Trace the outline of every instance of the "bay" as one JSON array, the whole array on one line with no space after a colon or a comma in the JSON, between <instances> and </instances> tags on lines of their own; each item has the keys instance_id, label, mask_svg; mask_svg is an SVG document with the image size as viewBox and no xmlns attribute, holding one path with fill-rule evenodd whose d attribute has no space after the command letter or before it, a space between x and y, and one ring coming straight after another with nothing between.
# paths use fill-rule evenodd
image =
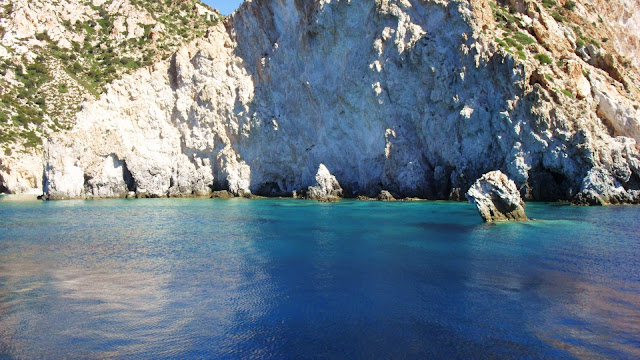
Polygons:
<instances>
[{"instance_id":1,"label":"bay","mask_svg":"<svg viewBox=\"0 0 640 360\"><path fill-rule=\"evenodd\" d=\"M134 358L141 359L184 358L254 359L355 358L640 358L640 207L577 207L561 204L530 203L526 212L535 222L483 225L472 204L448 202L366 202L347 200L329 204L285 199L152 199L48 202L10 201L0 197L0 358Z\"/></svg>"}]
</instances>

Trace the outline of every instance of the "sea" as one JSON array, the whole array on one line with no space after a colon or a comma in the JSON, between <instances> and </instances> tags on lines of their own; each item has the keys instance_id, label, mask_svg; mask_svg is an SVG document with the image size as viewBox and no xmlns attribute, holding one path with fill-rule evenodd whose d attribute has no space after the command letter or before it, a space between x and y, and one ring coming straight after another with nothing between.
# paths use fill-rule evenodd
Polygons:
<instances>
[{"instance_id":1,"label":"sea","mask_svg":"<svg viewBox=\"0 0 640 360\"><path fill-rule=\"evenodd\" d=\"M484 224L472 204L451 202L387 202L344 200L334 204L288 199L142 199L67 201L16 201L0 196L0 359L640 359L640 206L580 207L555 203L528 203L526 210L532 222Z\"/></svg>"}]
</instances>

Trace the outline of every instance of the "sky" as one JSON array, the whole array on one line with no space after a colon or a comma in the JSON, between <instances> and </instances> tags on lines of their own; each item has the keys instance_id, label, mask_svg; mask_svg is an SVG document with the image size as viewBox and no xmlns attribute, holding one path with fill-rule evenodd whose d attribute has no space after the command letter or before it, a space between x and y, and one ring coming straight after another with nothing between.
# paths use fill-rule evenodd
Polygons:
<instances>
[{"instance_id":1,"label":"sky","mask_svg":"<svg viewBox=\"0 0 640 360\"><path fill-rule=\"evenodd\" d=\"M232 13L244 0L202 0L202 2L210 6L219 10L222 15L228 15Z\"/></svg>"}]
</instances>

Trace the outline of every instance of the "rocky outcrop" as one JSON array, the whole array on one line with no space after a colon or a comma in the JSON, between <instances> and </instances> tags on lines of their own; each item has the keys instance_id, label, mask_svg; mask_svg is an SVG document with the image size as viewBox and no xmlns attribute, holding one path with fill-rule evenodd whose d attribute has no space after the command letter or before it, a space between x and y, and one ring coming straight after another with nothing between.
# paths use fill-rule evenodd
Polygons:
<instances>
[{"instance_id":1,"label":"rocky outcrop","mask_svg":"<svg viewBox=\"0 0 640 360\"><path fill-rule=\"evenodd\" d=\"M390 192L386 190L382 190L376 199L379 201L394 201L396 200Z\"/></svg>"},{"instance_id":2,"label":"rocky outcrop","mask_svg":"<svg viewBox=\"0 0 640 360\"><path fill-rule=\"evenodd\" d=\"M12 193L21 193L39 190L42 194L43 142L51 134L74 125L79 106L84 100L93 101L102 93L106 84L126 73L142 68L147 71L149 66L170 56L187 40L204 33L208 27L217 21L220 15L196 0L147 1L119 0L115 1L97 0L86 1L70 0L5 0L0 3L0 165L4 169L0 181L0 189ZM71 197L120 197L122 192L117 189L105 189L97 182L89 194L82 192L65 194ZM99 156L104 160L111 153L104 153ZM103 178L101 174L94 174L96 178Z\"/></svg>"},{"instance_id":3,"label":"rocky outcrop","mask_svg":"<svg viewBox=\"0 0 640 360\"><path fill-rule=\"evenodd\" d=\"M485 174L474 183L466 194L466 196L470 203L475 204L482 219L486 222L519 221L528 220L524 209L526 205L521 198L515 183L500 171L493 171Z\"/></svg>"},{"instance_id":4,"label":"rocky outcrop","mask_svg":"<svg viewBox=\"0 0 640 360\"><path fill-rule=\"evenodd\" d=\"M206 36L183 46L169 61L135 73L113 84L101 99L85 105L77 118L76 128L51 138L45 156L45 189L53 198L119 196L125 188L140 196L180 196L207 195L216 190L274 196L297 193L316 185L317 164L325 163L348 196L363 195L374 197L384 189L400 198L451 199L463 194L483 173L499 168L513 180L525 200L574 200L584 187L583 180L592 169L601 167L612 182L617 181L634 200L640 186L639 123L635 86L625 87L609 73L586 61L575 51L576 35L568 24L556 21L548 9L531 1L522 2L521 12L510 13L508 9L483 0L460 1L364 0L347 2L299 1L291 3L258 0L246 3L224 23L211 28ZM128 181L105 164L110 155L124 163L132 178ZM517 37L527 46L505 48L495 38ZM635 73L622 69L618 73L631 85Z\"/></svg>"},{"instance_id":5,"label":"rocky outcrop","mask_svg":"<svg viewBox=\"0 0 640 360\"><path fill-rule=\"evenodd\" d=\"M580 192L574 201L578 204L587 205L605 205L631 203L637 203L640 198L637 190L627 190L606 169L600 168L592 168L583 180L583 184Z\"/></svg>"},{"instance_id":6,"label":"rocky outcrop","mask_svg":"<svg viewBox=\"0 0 640 360\"><path fill-rule=\"evenodd\" d=\"M229 199L234 197L234 195L226 190L217 190L219 191L214 191L211 196L211 198Z\"/></svg>"},{"instance_id":7,"label":"rocky outcrop","mask_svg":"<svg viewBox=\"0 0 640 360\"><path fill-rule=\"evenodd\" d=\"M621 0L614 2L606 0L593 0L584 3L594 8L595 12L590 13L585 5L583 13L589 17L588 22L596 23L601 30L605 30L600 38L608 37L614 48L618 53L630 61L636 68L640 68L640 3L635 0Z\"/></svg>"},{"instance_id":8,"label":"rocky outcrop","mask_svg":"<svg viewBox=\"0 0 640 360\"><path fill-rule=\"evenodd\" d=\"M324 202L334 202L339 200L343 194L343 190L335 176L332 175L324 164L320 164L315 177L316 185L308 187L307 192L307 198Z\"/></svg>"},{"instance_id":9,"label":"rocky outcrop","mask_svg":"<svg viewBox=\"0 0 640 360\"><path fill-rule=\"evenodd\" d=\"M29 154L20 154L19 158L11 156L0 157L0 193L25 194L42 194L41 186L43 177L42 170L42 152L36 152Z\"/></svg>"}]
</instances>

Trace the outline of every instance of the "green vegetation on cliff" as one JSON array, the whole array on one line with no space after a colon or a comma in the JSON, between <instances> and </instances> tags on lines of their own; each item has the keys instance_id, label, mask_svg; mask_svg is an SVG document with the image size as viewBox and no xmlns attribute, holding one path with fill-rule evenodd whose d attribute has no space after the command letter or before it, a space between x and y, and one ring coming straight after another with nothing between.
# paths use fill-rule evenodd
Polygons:
<instances>
[{"instance_id":1,"label":"green vegetation on cliff","mask_svg":"<svg viewBox=\"0 0 640 360\"><path fill-rule=\"evenodd\" d=\"M222 18L219 14L197 0L165 0L161 1L133 0L121 2L99 0L87 1L81 4L63 0L53 3L41 0L35 1L28 8L13 0L0 8L0 35L2 42L0 53L0 142L5 154L22 148L37 147L42 144L42 137L51 132L70 128L73 124L74 116L83 100L100 96L108 84L125 74L167 58L182 44L203 35ZM33 26L24 26L33 19Z\"/></svg>"}]
</instances>

